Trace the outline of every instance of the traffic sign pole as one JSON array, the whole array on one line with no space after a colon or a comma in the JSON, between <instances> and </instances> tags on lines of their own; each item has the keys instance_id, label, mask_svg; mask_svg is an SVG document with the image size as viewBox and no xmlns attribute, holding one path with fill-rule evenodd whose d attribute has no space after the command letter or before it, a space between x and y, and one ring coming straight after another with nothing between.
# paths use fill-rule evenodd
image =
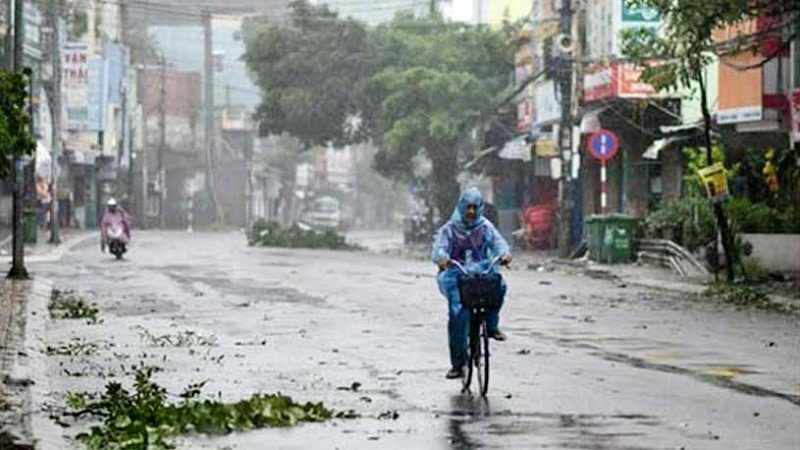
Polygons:
<instances>
[{"instance_id":1,"label":"traffic sign pole","mask_svg":"<svg viewBox=\"0 0 800 450\"><path fill-rule=\"evenodd\" d=\"M600 177L600 183L601 191L600 195L601 205L601 214L607 214L608 210L607 199L607 165L606 160L601 160Z\"/></svg>"},{"instance_id":2,"label":"traffic sign pole","mask_svg":"<svg viewBox=\"0 0 800 450\"><path fill-rule=\"evenodd\" d=\"M588 146L589 152L594 158L600 160L600 198L601 214L608 214L608 195L607 172L607 161L613 158L619 150L619 138L614 132L607 130L599 130L590 137Z\"/></svg>"}]
</instances>

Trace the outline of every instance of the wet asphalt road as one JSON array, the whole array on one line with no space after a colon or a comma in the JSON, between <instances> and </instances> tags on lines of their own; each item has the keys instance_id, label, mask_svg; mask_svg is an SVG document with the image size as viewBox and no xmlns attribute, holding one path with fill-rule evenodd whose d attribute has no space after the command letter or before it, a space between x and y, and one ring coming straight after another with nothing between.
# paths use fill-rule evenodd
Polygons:
<instances>
[{"instance_id":1,"label":"wet asphalt road","mask_svg":"<svg viewBox=\"0 0 800 450\"><path fill-rule=\"evenodd\" d=\"M261 430L221 437L190 436L181 441L181 448L434 448L706 449L800 449L800 326L797 319L768 313L735 311L699 303L667 291L632 287L576 272L516 270L507 272L510 290L501 325L511 339L493 346L491 388L486 401L460 394L460 383L447 380L446 306L435 287L434 268L427 262L368 252L334 252L248 248L241 233L215 234L139 232L127 261L114 262L91 240L55 261L31 262L28 268L60 289L73 289L99 305L103 322L93 326L77 321L50 322L45 340L52 346L80 337L102 345L97 355L48 357L46 411L58 410L66 391L99 389L126 365L142 362L162 368L156 380L176 395L189 383L208 380L204 392L232 401L259 392L282 392L300 400L321 401L336 409L356 409L364 418L276 430ZM214 346L153 347L146 337L187 331L215 340ZM53 428L67 436L75 435L80 427ZM384 411L398 411L397 420L377 418ZM57 446L53 435L43 440ZM357 392L346 389L360 382Z\"/></svg>"}]
</instances>

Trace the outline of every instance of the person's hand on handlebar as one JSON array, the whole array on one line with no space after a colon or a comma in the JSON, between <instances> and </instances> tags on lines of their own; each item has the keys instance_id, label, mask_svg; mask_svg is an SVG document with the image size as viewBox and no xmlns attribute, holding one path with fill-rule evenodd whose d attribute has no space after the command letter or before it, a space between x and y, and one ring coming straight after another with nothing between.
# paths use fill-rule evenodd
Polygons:
<instances>
[{"instance_id":1,"label":"person's hand on handlebar","mask_svg":"<svg viewBox=\"0 0 800 450\"><path fill-rule=\"evenodd\" d=\"M449 257L445 257L438 261L438 266L441 272L445 270L451 265L451 261Z\"/></svg>"},{"instance_id":2,"label":"person's hand on handlebar","mask_svg":"<svg viewBox=\"0 0 800 450\"><path fill-rule=\"evenodd\" d=\"M507 253L500 258L500 264L504 266L508 266L512 262L513 256L509 253Z\"/></svg>"}]
</instances>

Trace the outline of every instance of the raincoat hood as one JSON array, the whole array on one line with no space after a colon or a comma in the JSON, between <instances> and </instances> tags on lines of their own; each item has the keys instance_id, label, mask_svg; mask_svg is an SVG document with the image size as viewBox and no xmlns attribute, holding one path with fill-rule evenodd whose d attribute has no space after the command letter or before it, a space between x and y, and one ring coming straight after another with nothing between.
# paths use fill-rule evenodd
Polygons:
<instances>
[{"instance_id":1,"label":"raincoat hood","mask_svg":"<svg viewBox=\"0 0 800 450\"><path fill-rule=\"evenodd\" d=\"M450 221L459 229L465 231L474 229L483 222L484 218L485 205L480 190L476 187L470 187L461 194L456 207L451 217ZM471 223L466 220L467 207L472 204L477 205L476 217Z\"/></svg>"}]
</instances>

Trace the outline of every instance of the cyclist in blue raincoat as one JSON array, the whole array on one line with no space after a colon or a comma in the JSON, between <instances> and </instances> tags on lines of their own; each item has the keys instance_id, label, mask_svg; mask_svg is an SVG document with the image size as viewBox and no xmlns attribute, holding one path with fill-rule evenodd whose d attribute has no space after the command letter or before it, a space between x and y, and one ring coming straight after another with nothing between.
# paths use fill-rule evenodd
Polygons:
<instances>
[{"instance_id":1,"label":"cyclist in blue raincoat","mask_svg":"<svg viewBox=\"0 0 800 450\"><path fill-rule=\"evenodd\" d=\"M458 287L459 270L450 263L454 260L463 265L477 264L488 266L492 258L500 256L503 264L511 263L510 247L494 225L484 217L485 206L480 190L475 186L463 192L449 221L439 229L431 253L431 259L441 269L437 278L439 290L447 298L449 315L448 328L448 336L451 364L451 368L445 376L449 379L461 378L467 358L467 348L469 320L470 311L461 305ZM491 312L488 323L490 337L502 342L508 338L498 327L501 303L497 309ZM504 281L503 286L503 297L505 297L506 286Z\"/></svg>"}]
</instances>

